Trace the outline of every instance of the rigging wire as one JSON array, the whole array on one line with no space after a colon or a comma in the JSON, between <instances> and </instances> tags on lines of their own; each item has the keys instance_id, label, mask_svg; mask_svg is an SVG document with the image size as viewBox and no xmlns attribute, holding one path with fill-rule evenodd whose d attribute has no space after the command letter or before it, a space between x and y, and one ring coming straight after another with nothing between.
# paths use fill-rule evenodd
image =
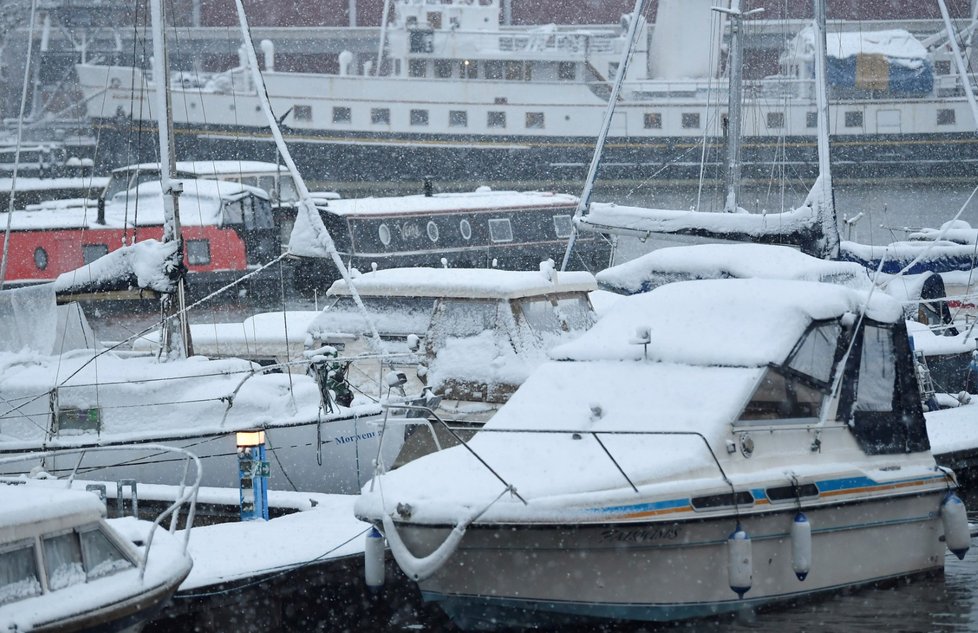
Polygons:
<instances>
[{"instance_id":1,"label":"rigging wire","mask_svg":"<svg viewBox=\"0 0 978 633\"><path fill-rule=\"evenodd\" d=\"M26 105L28 90L30 83L30 74L33 49L34 31L36 22L37 0L32 0L28 33L27 61L25 67L17 127L16 142L10 192L9 197L3 248L0 258L0 291L4 286L9 255L9 249L12 226L12 219L14 210L21 145L23 137L23 122Z\"/></svg>"}]
</instances>

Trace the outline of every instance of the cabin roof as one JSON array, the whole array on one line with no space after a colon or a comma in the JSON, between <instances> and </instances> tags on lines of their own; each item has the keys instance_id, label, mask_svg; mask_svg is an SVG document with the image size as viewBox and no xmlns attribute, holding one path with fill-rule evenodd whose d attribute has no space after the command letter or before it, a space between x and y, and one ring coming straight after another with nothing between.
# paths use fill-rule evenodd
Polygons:
<instances>
[{"instance_id":1,"label":"cabin roof","mask_svg":"<svg viewBox=\"0 0 978 633\"><path fill-rule=\"evenodd\" d=\"M468 211L472 212L483 211L490 212L524 208L567 207L575 206L579 200L576 196L549 192L494 191L481 188L473 192L451 193L437 193L431 196L417 195L341 199L328 201L328 211L333 214L343 216L368 216L429 214L433 212Z\"/></svg>"},{"instance_id":2,"label":"cabin roof","mask_svg":"<svg viewBox=\"0 0 978 633\"><path fill-rule=\"evenodd\" d=\"M183 172L189 175L194 175L203 177L220 175L257 174L265 174L288 173L288 169L282 165L271 162L260 161L218 160L211 161L176 161L176 172ZM149 162L125 166L112 170L111 174L122 174L136 170L143 171L159 171L161 165L157 162Z\"/></svg>"},{"instance_id":3,"label":"cabin roof","mask_svg":"<svg viewBox=\"0 0 978 633\"><path fill-rule=\"evenodd\" d=\"M877 321L891 323L902 321L904 314L899 303L881 292L869 293L830 284L812 282L756 279L694 280L664 285L650 292L624 298L589 331L577 339L552 350L551 358L574 360L641 360L645 352L642 345L633 342L638 328L649 328L651 336L647 357L651 360L701 366L759 366L783 362L810 323L855 314L866 304L866 315Z\"/></svg>"},{"instance_id":4,"label":"cabin roof","mask_svg":"<svg viewBox=\"0 0 978 633\"><path fill-rule=\"evenodd\" d=\"M600 271L596 276L600 287L628 294L647 291L668 282L693 279L754 278L818 281L837 283L856 288L868 288L867 269L854 262L829 261L807 255L795 249L784 246L756 244L702 244L658 249L628 262Z\"/></svg>"},{"instance_id":5,"label":"cabin roof","mask_svg":"<svg viewBox=\"0 0 978 633\"><path fill-rule=\"evenodd\" d=\"M59 521L66 527L97 521L104 514L104 505L94 493L80 490L52 489L0 484L0 502L4 510L0 514L0 540L4 537L12 527Z\"/></svg>"},{"instance_id":6,"label":"cabin roof","mask_svg":"<svg viewBox=\"0 0 978 633\"><path fill-rule=\"evenodd\" d=\"M478 299L512 299L558 292L588 292L598 288L594 276L586 272L553 272L554 282L541 271L506 271L494 269L408 268L396 268L365 273L354 279L355 289L364 296L473 298ZM349 290L345 280L337 280L327 292L332 295L349 295Z\"/></svg>"}]
</instances>

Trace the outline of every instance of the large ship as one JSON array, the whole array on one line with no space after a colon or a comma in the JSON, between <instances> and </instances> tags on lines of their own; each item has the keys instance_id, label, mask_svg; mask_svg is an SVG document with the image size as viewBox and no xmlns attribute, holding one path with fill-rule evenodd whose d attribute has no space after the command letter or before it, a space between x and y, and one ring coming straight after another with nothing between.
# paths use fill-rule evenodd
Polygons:
<instances>
[{"instance_id":1,"label":"large ship","mask_svg":"<svg viewBox=\"0 0 978 633\"><path fill-rule=\"evenodd\" d=\"M660 0L653 29L640 13L623 17L621 28L558 27L518 28L501 26L499 0L392 0L393 16L381 32L378 56L360 57L341 52L336 75L275 70L274 44L263 40L264 76L270 103L302 172L337 188L344 183L411 180L434 175L440 182L581 180L586 172L633 18L641 21L602 162L602 178L633 179L710 176L720 174L727 119L724 106L731 70L727 60L728 18L714 9L722 0ZM829 33L834 167L838 176L942 176L973 173L978 166L976 126L946 35L920 40L903 30ZM787 34L778 74L746 82L742 152L746 173L761 178L780 168L804 178L816 174L814 75L809 33ZM238 66L219 73L181 72L173 78L173 110L179 154L204 159L240 155L275 161L275 151L243 53ZM88 112L103 141L126 147L124 152L101 151L100 156L132 155L132 120L153 126L153 77L140 67L79 64L76 68Z\"/></svg>"}]
</instances>

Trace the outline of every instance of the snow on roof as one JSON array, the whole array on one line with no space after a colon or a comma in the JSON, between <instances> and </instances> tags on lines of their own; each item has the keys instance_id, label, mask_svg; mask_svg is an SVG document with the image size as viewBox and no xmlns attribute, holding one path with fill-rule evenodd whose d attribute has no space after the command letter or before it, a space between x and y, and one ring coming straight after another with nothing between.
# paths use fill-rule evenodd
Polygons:
<instances>
[{"instance_id":1,"label":"snow on roof","mask_svg":"<svg viewBox=\"0 0 978 633\"><path fill-rule=\"evenodd\" d=\"M704 244L659 249L630 261L599 272L596 276L600 287L629 294L648 291L665 283L691 279L750 278L787 279L840 283L855 288L868 288L869 281L864 267L856 263L829 261L810 256L789 247L757 244Z\"/></svg>"},{"instance_id":2,"label":"snow on roof","mask_svg":"<svg viewBox=\"0 0 978 633\"><path fill-rule=\"evenodd\" d=\"M151 181L141 184L133 190L120 192L105 204L105 225L98 225L96 201L83 200L79 206L67 205L63 208L51 209L46 206L38 210L15 211L11 220L13 230L24 230L50 228L120 228L126 226L154 226L163 224L163 200L161 182ZM198 179L200 180L181 180L185 190L180 197L180 217L182 225L191 226L219 225L222 220L221 211L224 200L237 200L249 194L267 200L269 195L261 189L230 182ZM0 213L0 223L5 224L7 213Z\"/></svg>"},{"instance_id":3,"label":"snow on roof","mask_svg":"<svg viewBox=\"0 0 978 633\"><path fill-rule=\"evenodd\" d=\"M476 298L497 299L511 299L558 292L588 292L598 288L594 276L586 272L552 272L552 281L546 273L538 271L508 271L492 269L431 268L416 267L381 270L363 274L353 280L355 288L364 296ZM349 295L349 290L344 280L337 280L327 292L332 295Z\"/></svg>"},{"instance_id":4,"label":"snow on roof","mask_svg":"<svg viewBox=\"0 0 978 633\"><path fill-rule=\"evenodd\" d=\"M41 489L15 485L0 484L0 506L3 510L0 514L0 537L14 536L11 538L1 538L0 542L4 543L23 538L28 533L12 530L16 526L30 526L34 524L62 519L71 522L64 527L96 521L103 516L105 508L103 504L95 494L85 491L61 489Z\"/></svg>"},{"instance_id":5,"label":"snow on roof","mask_svg":"<svg viewBox=\"0 0 978 633\"><path fill-rule=\"evenodd\" d=\"M127 279L134 275L138 287L163 292L173 292L176 286L176 281L166 275L165 268L168 261L175 256L179 242L162 242L152 239L146 239L117 249L80 268L60 274L54 282L54 290L62 292L97 284Z\"/></svg>"},{"instance_id":6,"label":"snow on roof","mask_svg":"<svg viewBox=\"0 0 978 633\"><path fill-rule=\"evenodd\" d=\"M68 189L80 190L86 188L90 189L95 197L108 183L108 177L85 176L48 178L28 177L18 176L16 183L17 192ZM8 192L14 188L12 178L2 177L0 181L0 190Z\"/></svg>"},{"instance_id":7,"label":"snow on roof","mask_svg":"<svg viewBox=\"0 0 978 633\"><path fill-rule=\"evenodd\" d=\"M428 214L440 212L467 211L483 211L490 212L524 208L559 207L576 207L578 200L577 196L547 192L494 191L481 189L472 192L452 193L437 193L432 196L414 195L374 198L375 197L330 200L327 208L329 212L341 216L392 215Z\"/></svg>"},{"instance_id":8,"label":"snow on roof","mask_svg":"<svg viewBox=\"0 0 978 633\"><path fill-rule=\"evenodd\" d=\"M713 232L739 233L748 236L791 233L812 228L818 221L810 206L803 206L789 212L766 214L744 213L719 213L657 209L616 205L612 203L592 203L587 214L579 222L598 228L614 228L643 233L670 233L700 229Z\"/></svg>"},{"instance_id":9,"label":"snow on roof","mask_svg":"<svg viewBox=\"0 0 978 633\"><path fill-rule=\"evenodd\" d=\"M714 447L719 445L763 374L765 368L694 367L660 362L621 363L616 361L551 362L539 367L468 445L531 504L527 507L508 495L490 509L483 521L518 519L524 513L544 514L549 499L566 507L585 507L597 495L605 505L610 491L623 490L635 495L602 447L587 432L600 431L601 441L636 486L648 485L667 477L719 477L707 445L696 435L615 435L614 431L699 431ZM384 476L380 486L384 496L364 494L356 506L359 515L375 516L380 502L392 513L397 502L411 503L413 520L459 520L447 513L480 509L502 492L503 485L463 447L454 447L406 464ZM569 431L565 433L505 433L502 429ZM570 432L582 432L576 440Z\"/></svg>"},{"instance_id":10,"label":"snow on roof","mask_svg":"<svg viewBox=\"0 0 978 633\"><path fill-rule=\"evenodd\" d=\"M657 361L706 366L757 366L783 362L811 320L836 318L848 313L856 313L869 300L867 315L882 322L896 322L904 317L900 305L882 293L869 294L834 285L801 281L730 279L726 280L702 280L663 285L649 293L625 297L589 331L576 340L551 350L551 358L582 360L637 360L643 358L643 346L632 342L638 328L649 328L652 335L647 357Z\"/></svg>"},{"instance_id":11,"label":"snow on roof","mask_svg":"<svg viewBox=\"0 0 978 633\"><path fill-rule=\"evenodd\" d=\"M272 162L239 160L214 160L210 161L176 161L176 168L177 172L205 177L218 175L259 174L265 174L288 173L287 168ZM137 170L142 171L159 171L160 167L159 162L149 162L130 165L112 170L112 174L121 174Z\"/></svg>"},{"instance_id":12,"label":"snow on roof","mask_svg":"<svg viewBox=\"0 0 978 633\"><path fill-rule=\"evenodd\" d=\"M829 58L844 59L860 54L885 56L893 62L909 67L919 67L928 56L926 48L908 31L901 29L875 31L832 32L826 35L827 54ZM809 26L802 30L788 45L785 55L808 60L815 59L814 29Z\"/></svg>"}]
</instances>

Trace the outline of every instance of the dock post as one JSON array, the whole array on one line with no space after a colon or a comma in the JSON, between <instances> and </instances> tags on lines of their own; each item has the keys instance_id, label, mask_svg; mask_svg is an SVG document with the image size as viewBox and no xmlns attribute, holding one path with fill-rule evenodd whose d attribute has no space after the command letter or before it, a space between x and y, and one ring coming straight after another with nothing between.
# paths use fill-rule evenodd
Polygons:
<instances>
[{"instance_id":1,"label":"dock post","mask_svg":"<svg viewBox=\"0 0 978 633\"><path fill-rule=\"evenodd\" d=\"M266 458L265 433L260 431L236 432L236 438L240 492L240 520L245 521L262 519L269 520L267 493L267 481L269 473L269 464Z\"/></svg>"}]
</instances>

